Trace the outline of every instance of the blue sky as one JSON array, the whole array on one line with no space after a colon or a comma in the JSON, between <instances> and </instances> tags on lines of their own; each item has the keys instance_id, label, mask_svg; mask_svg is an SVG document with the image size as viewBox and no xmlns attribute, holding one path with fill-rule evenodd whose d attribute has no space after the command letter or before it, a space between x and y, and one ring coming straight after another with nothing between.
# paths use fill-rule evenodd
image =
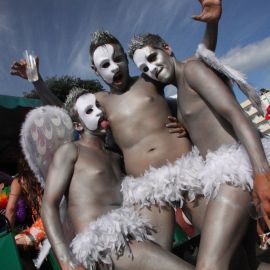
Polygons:
<instances>
[{"instance_id":1,"label":"blue sky","mask_svg":"<svg viewBox=\"0 0 270 270\"><path fill-rule=\"evenodd\" d=\"M88 52L90 33L98 29L110 30L122 43L125 49L133 34L144 32L158 33L171 45L177 58L182 59L194 54L197 46L203 35L205 24L191 20L191 15L200 13L200 6L198 0L76 0L0 0L0 94L18 96L22 96L22 93L33 89L32 85L26 81L8 74L13 61L22 57L23 49L33 49L40 56L40 70L44 78L49 76L74 75L86 79L96 79L95 74L90 70ZM219 34L216 54L232 66L241 70L248 76L249 82L257 88L270 88L270 23L269 18L270 0L223 0L223 13L219 28ZM131 75L137 75L138 71L130 60ZM239 100L244 100L243 96L237 93Z\"/></svg>"}]
</instances>

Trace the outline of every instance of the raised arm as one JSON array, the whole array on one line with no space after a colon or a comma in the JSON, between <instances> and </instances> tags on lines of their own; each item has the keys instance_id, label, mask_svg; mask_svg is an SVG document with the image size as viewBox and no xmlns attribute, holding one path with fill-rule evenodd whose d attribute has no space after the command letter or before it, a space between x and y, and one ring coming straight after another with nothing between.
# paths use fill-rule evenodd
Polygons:
<instances>
[{"instance_id":1,"label":"raised arm","mask_svg":"<svg viewBox=\"0 0 270 270\"><path fill-rule=\"evenodd\" d=\"M244 145L249 157L255 174L253 192L253 199L261 201L263 210L269 217L270 213L270 168L263 149L260 138L258 133L250 121L246 116L235 98L228 87L214 72L199 61L191 61L186 64L184 71L185 78L190 87L199 93L202 97L216 112L227 120L231 124L238 139Z\"/></svg>"},{"instance_id":2,"label":"raised arm","mask_svg":"<svg viewBox=\"0 0 270 270\"><path fill-rule=\"evenodd\" d=\"M74 171L74 167L76 162L77 156L77 150L76 146L72 143L68 143L63 145L57 150L51 163L46 181L42 205L42 218L44 225L46 233L53 249L60 264L63 269L74 269L72 259L70 255L69 246L63 231L63 227L60 220L59 207L60 202L63 197L65 193L67 193L69 188L70 180Z\"/></svg>"},{"instance_id":3,"label":"raised arm","mask_svg":"<svg viewBox=\"0 0 270 270\"><path fill-rule=\"evenodd\" d=\"M217 42L218 30L218 23L222 13L222 8L221 4L222 0L199 0L202 6L202 12L200 15L196 15L192 16L193 19L207 23L206 29L203 38L201 42L202 43L210 50L215 51Z\"/></svg>"},{"instance_id":4,"label":"raised arm","mask_svg":"<svg viewBox=\"0 0 270 270\"><path fill-rule=\"evenodd\" d=\"M36 60L38 73L38 80L34 82L33 83L34 86L40 98L44 105L54 105L60 107L62 107L63 104L61 100L60 100L49 90L47 86L44 82L40 74L39 69L39 59L37 56ZM27 80L26 65L27 65L25 59L21 59L20 61L17 61L12 64L10 73L12 74L10 75L15 75Z\"/></svg>"}]
</instances>

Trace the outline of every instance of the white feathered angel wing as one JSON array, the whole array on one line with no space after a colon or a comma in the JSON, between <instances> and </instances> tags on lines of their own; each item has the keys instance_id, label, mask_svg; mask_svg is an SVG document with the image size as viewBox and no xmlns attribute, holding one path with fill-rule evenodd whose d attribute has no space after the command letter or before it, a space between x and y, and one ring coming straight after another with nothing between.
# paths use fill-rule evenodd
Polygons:
<instances>
[{"instance_id":1,"label":"white feathered angel wing","mask_svg":"<svg viewBox=\"0 0 270 270\"><path fill-rule=\"evenodd\" d=\"M31 169L32 169L41 185L44 187L49 166L55 152L59 147L61 145L66 142L70 142L73 138L74 131L71 119L65 110L54 106L43 106L32 110L27 114L26 119L22 126L21 133L21 145L25 156Z\"/></svg>"},{"instance_id":2,"label":"white feathered angel wing","mask_svg":"<svg viewBox=\"0 0 270 270\"><path fill-rule=\"evenodd\" d=\"M26 119L22 126L21 133L21 145L25 156L29 165L36 177L43 187L45 186L45 181L48 171L49 166L55 152L63 143L72 141L74 136L74 131L71 119L65 110L54 106L43 106L32 110L27 114ZM36 269L40 268L45 258L48 254L51 246L48 240L45 239L35 263ZM60 206L60 213L62 224L66 224L67 232L69 231L69 227L67 213L65 205L65 198L63 197Z\"/></svg>"},{"instance_id":3,"label":"white feathered angel wing","mask_svg":"<svg viewBox=\"0 0 270 270\"><path fill-rule=\"evenodd\" d=\"M229 79L231 83L236 83L241 91L246 95L251 102L252 104L257 110L259 114L264 115L263 110L261 106L261 101L259 96L254 87L247 83L246 79L244 74L243 74L237 70L225 64L220 60L216 57L214 52L207 49L204 44L199 44L198 48L196 52L196 56L209 66L225 76Z\"/></svg>"}]
</instances>

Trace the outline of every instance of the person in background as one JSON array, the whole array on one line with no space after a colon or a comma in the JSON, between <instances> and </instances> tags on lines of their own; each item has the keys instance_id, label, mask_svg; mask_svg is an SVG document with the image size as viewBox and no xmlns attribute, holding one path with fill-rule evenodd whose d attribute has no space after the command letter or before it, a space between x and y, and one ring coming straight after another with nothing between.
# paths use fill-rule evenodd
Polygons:
<instances>
[{"instance_id":1,"label":"person in background","mask_svg":"<svg viewBox=\"0 0 270 270\"><path fill-rule=\"evenodd\" d=\"M25 226L30 225L30 227L24 230L15 236L16 244L25 248L31 246L38 246L39 242L45 238L45 234L40 216L41 198L42 198L43 190L38 182L37 182L33 173L29 167L25 159L21 157L19 160L18 171L19 171L15 178L12 181L5 214L10 223L12 230L20 221L20 225L23 221Z\"/></svg>"},{"instance_id":2,"label":"person in background","mask_svg":"<svg viewBox=\"0 0 270 270\"><path fill-rule=\"evenodd\" d=\"M9 221L10 225L12 229L17 225L23 225L26 219L27 214L26 211L26 206L24 201L21 195L21 187L19 182L17 178L13 178L10 176L6 177L2 177L2 173L1 172L0 187L0 210L2 214L4 214Z\"/></svg>"},{"instance_id":3,"label":"person in background","mask_svg":"<svg viewBox=\"0 0 270 270\"><path fill-rule=\"evenodd\" d=\"M10 185L12 181L12 177L9 175L1 171L0 172L0 213L4 215L5 213L8 200L8 196L10 192Z\"/></svg>"}]
</instances>

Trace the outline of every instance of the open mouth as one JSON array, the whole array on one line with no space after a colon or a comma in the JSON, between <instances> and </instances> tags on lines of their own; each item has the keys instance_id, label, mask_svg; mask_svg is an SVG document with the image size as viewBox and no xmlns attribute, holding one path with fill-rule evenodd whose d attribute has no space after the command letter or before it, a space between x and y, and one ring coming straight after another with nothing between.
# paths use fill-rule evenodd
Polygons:
<instances>
[{"instance_id":1,"label":"open mouth","mask_svg":"<svg viewBox=\"0 0 270 270\"><path fill-rule=\"evenodd\" d=\"M163 69L162 67L158 70L157 71L155 75L158 80L159 73L160 74Z\"/></svg>"},{"instance_id":2,"label":"open mouth","mask_svg":"<svg viewBox=\"0 0 270 270\"><path fill-rule=\"evenodd\" d=\"M122 82L123 75L119 72L117 72L113 77L113 83L117 84L121 84Z\"/></svg>"}]
</instances>

